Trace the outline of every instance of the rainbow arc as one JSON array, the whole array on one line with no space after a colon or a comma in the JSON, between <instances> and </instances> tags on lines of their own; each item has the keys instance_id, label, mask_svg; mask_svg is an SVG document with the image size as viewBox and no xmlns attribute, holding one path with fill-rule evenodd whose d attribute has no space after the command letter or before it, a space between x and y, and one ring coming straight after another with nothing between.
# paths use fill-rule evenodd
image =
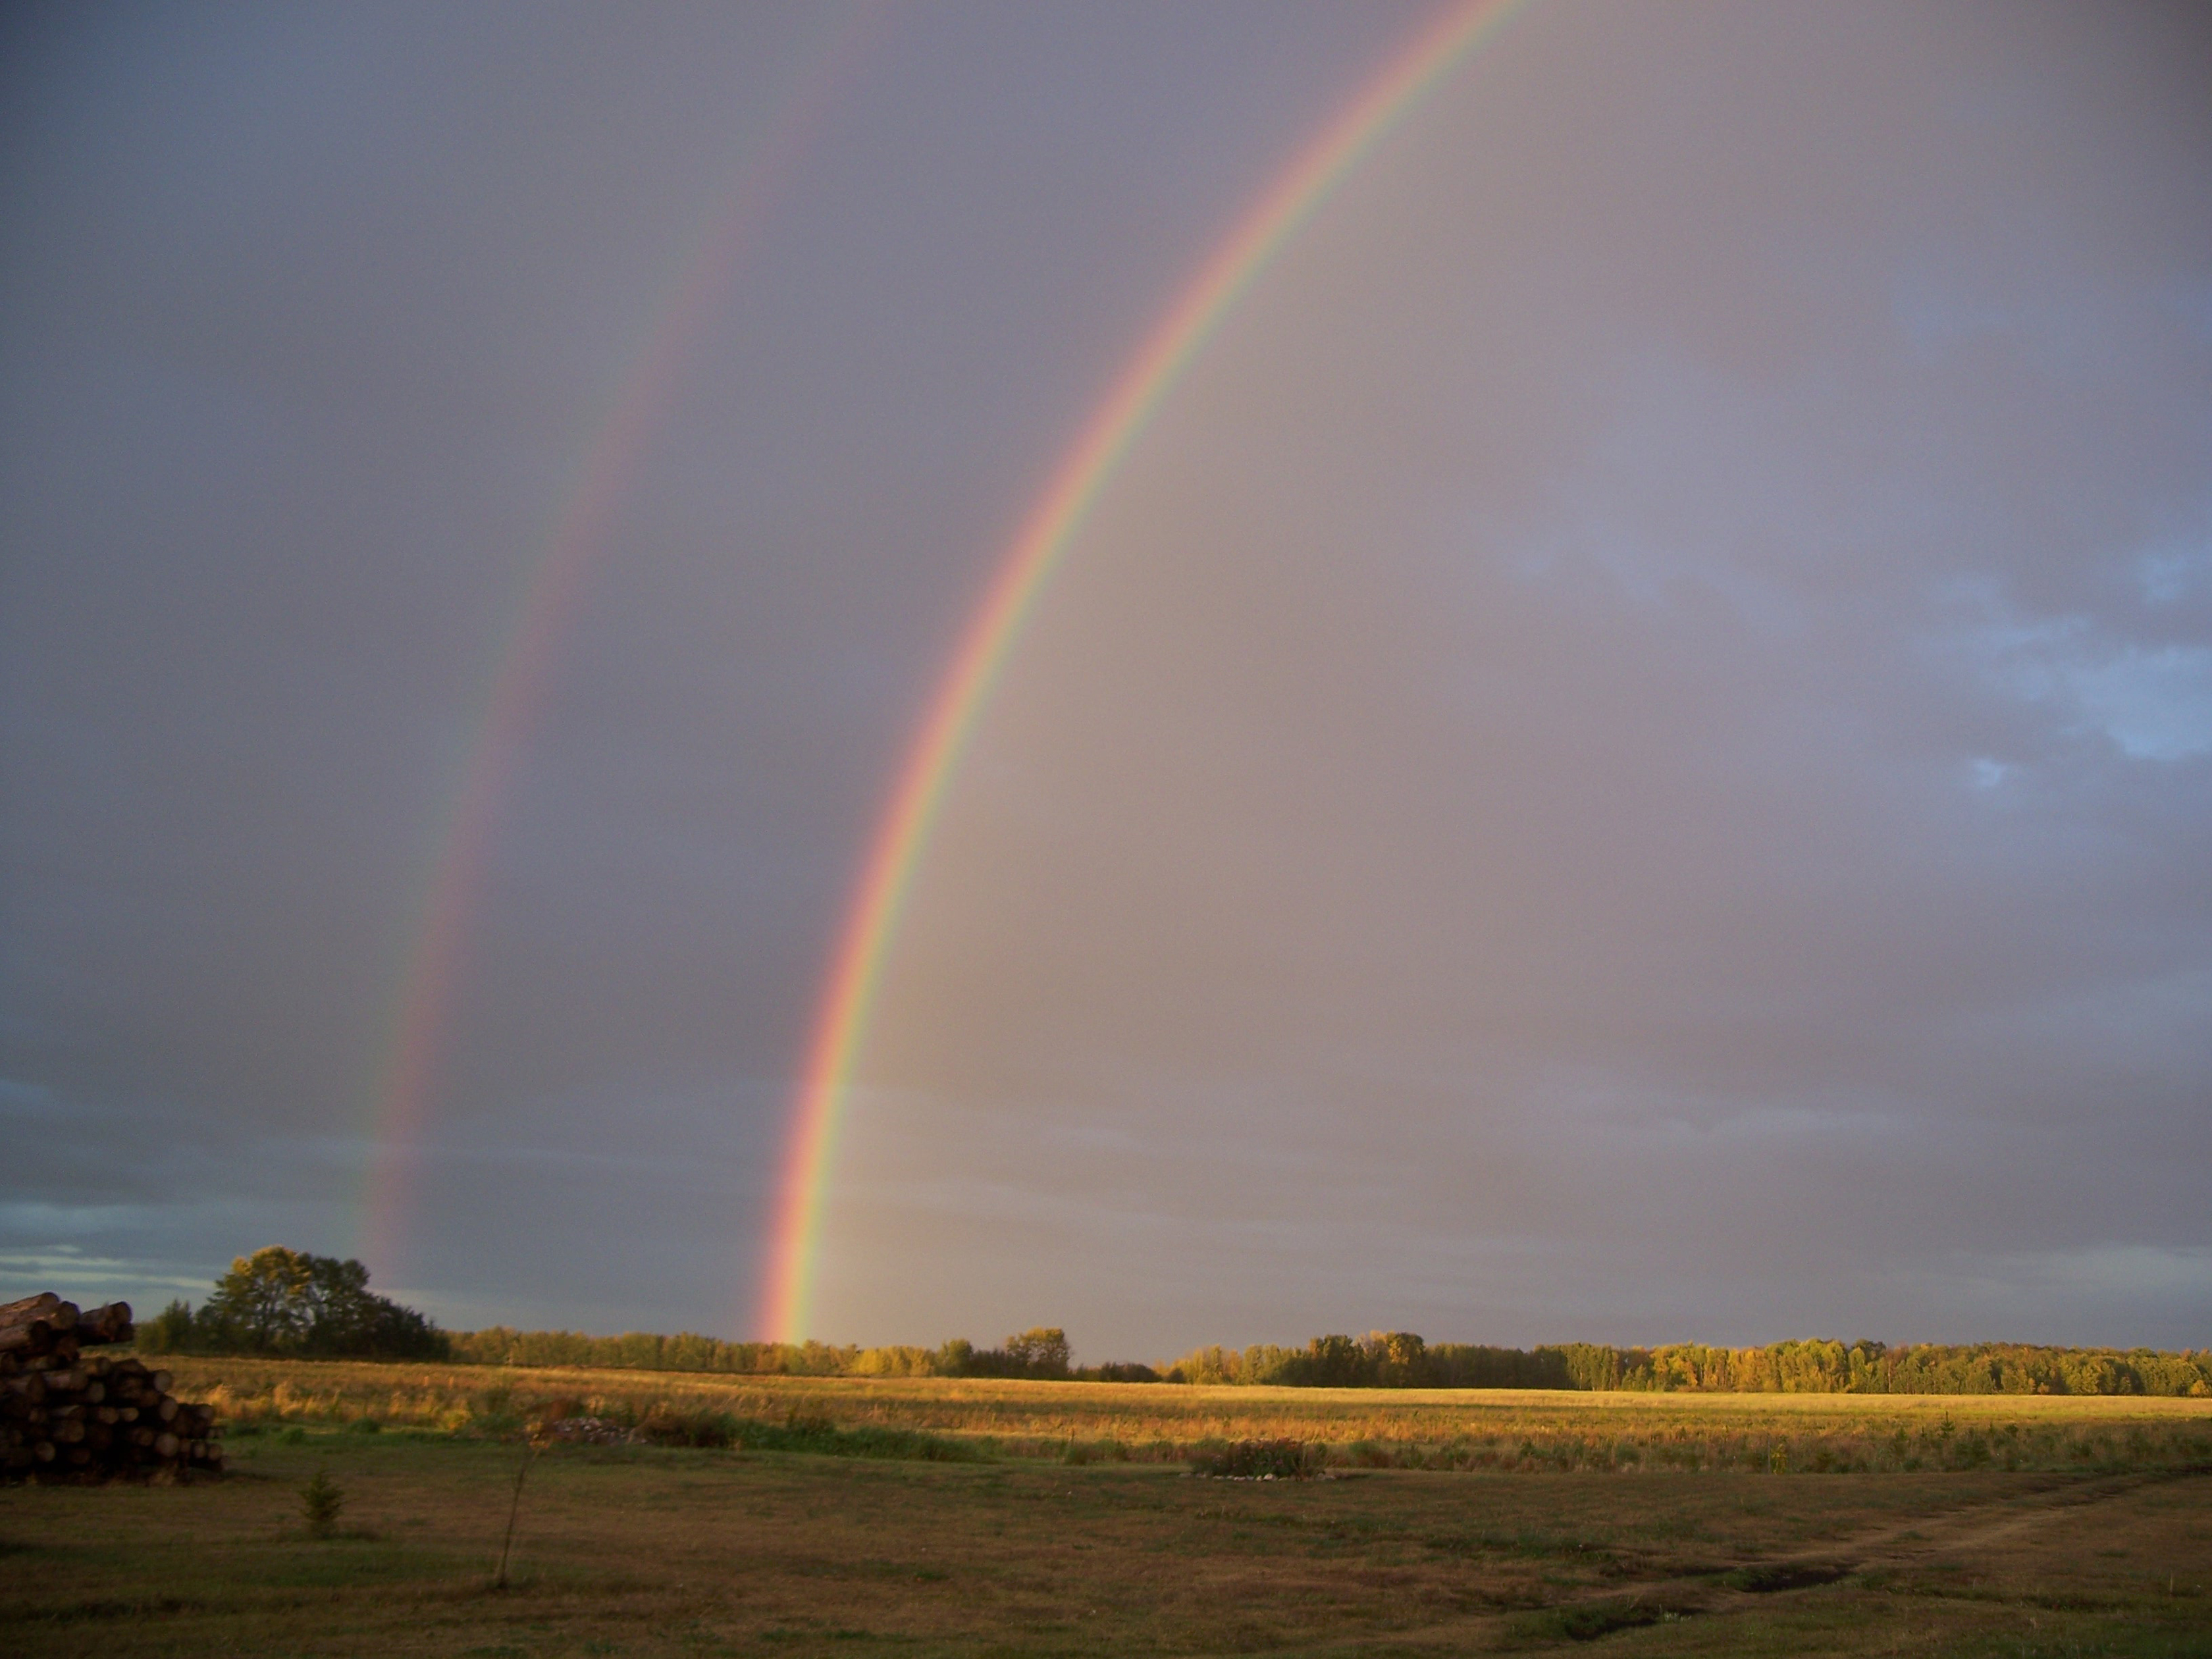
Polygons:
<instances>
[{"instance_id":1,"label":"rainbow arc","mask_svg":"<svg viewBox=\"0 0 2212 1659\"><path fill-rule=\"evenodd\" d=\"M1145 338L1063 455L1001 560L909 744L850 900L817 1009L778 1186L759 1322L773 1340L799 1342L808 1334L825 1196L846 1101L904 900L967 742L1037 597L1104 488L1158 407L1257 276L1360 162L1527 0L1464 0L1446 9L1377 71L1294 158L1220 240Z\"/></svg>"}]
</instances>

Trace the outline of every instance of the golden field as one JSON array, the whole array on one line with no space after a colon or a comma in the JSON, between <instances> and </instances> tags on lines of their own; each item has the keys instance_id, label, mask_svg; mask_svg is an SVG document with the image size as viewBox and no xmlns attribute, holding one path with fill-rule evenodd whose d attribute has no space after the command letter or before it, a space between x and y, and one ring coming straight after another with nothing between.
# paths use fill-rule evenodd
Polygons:
<instances>
[{"instance_id":1,"label":"golden field","mask_svg":"<svg viewBox=\"0 0 2212 1659\"><path fill-rule=\"evenodd\" d=\"M812 1378L636 1371L179 1358L169 1361L182 1396L215 1402L228 1421L342 1425L362 1421L449 1433L512 1434L545 1401L572 1402L591 1414L636 1422L659 1408L779 1423L798 1417L849 1428L899 1429L949 1437L986 1455L1093 1456L1103 1460L1179 1461L1205 1443L1286 1437L1320 1444L1330 1463L1443 1468L1771 1469L1778 1448L1789 1468L1878 1470L1985 1466L2063 1469L2212 1464L2212 1401L2154 1396L1748 1395L1236 1388L1010 1380Z\"/></svg>"},{"instance_id":2,"label":"golden field","mask_svg":"<svg viewBox=\"0 0 2212 1659\"><path fill-rule=\"evenodd\" d=\"M187 1486L0 1489L0 1647L26 1656L253 1654L526 1656L1424 1654L1602 1650L1623 1655L2212 1656L2212 1412L2203 1401L2107 1398L1401 1394L1050 1382L763 1378L223 1359L175 1362L179 1390L222 1405L232 1424L230 1475ZM525 1443L526 1424L546 1405L637 1422L785 1424L848 1454ZM1326 1447L1325 1479L1271 1481L1193 1479L1181 1456L1209 1442L1282 1437ZM318 1475L343 1499L328 1536L306 1525L301 1493ZM512 1518L510 1582L495 1589L493 1571ZM902 1443L932 1457L874 1455Z\"/></svg>"}]
</instances>

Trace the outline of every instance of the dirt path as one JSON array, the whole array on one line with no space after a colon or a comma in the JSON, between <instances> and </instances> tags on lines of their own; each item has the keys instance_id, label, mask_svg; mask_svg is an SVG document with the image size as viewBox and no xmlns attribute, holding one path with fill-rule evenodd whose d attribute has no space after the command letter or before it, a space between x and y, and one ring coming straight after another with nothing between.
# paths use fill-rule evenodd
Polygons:
<instances>
[{"instance_id":1,"label":"dirt path","mask_svg":"<svg viewBox=\"0 0 2212 1659\"><path fill-rule=\"evenodd\" d=\"M2164 1470L2096 1477L2055 1477L2047 1487L1940 1510L1910 1522L1870 1529L1821 1549L1771 1558L1777 1565L1821 1558L1848 1563L1854 1571L1870 1566L1901 1565L1935 1556L1984 1548L1993 1543L2151 1486L2184 1481L2212 1480L2212 1470Z\"/></svg>"},{"instance_id":2,"label":"dirt path","mask_svg":"<svg viewBox=\"0 0 2212 1659\"><path fill-rule=\"evenodd\" d=\"M2191 1481L2212 1483L2212 1469L2185 1469L2089 1477L2054 1476L2032 1491L1942 1509L1904 1522L1888 1522L1811 1547L1740 1561L1733 1566L1622 1579L1547 1602L1540 1609L1503 1609L1389 1632L1317 1644L1302 1653L1354 1652L1370 1646L1449 1646L1498 1635L1508 1620L1532 1612L1570 1613L1574 1609L1642 1605L1673 1614L1713 1618L1773 1605L1777 1595L1833 1583L1868 1570L1918 1567L1964 1554L1977 1554L2153 1486Z\"/></svg>"}]
</instances>

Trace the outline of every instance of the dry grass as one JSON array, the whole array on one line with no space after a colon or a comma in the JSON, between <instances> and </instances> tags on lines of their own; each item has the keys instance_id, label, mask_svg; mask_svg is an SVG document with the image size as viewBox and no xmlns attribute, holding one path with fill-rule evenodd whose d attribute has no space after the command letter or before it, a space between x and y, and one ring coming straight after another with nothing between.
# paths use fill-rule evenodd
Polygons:
<instances>
[{"instance_id":1,"label":"dry grass","mask_svg":"<svg viewBox=\"0 0 2212 1659\"><path fill-rule=\"evenodd\" d=\"M627 1447L556 1449L532 1464L515 1536L511 1590L489 1588L522 1449L491 1441L318 1427L246 1437L231 1479L189 1487L0 1491L0 1636L10 1655L158 1656L228 1652L339 1655L938 1655L1323 1652L1373 1655L1570 1649L1591 1638L1632 1653L2204 1654L2212 1616L2212 1477L1966 1473L1778 1478L1661 1473L1626 1480L1564 1474L1440 1475L1394 1471L1293 1483L1201 1481L1161 1466L901 1462ZM344 1528L327 1540L307 1534L297 1494L319 1469L345 1493Z\"/></svg>"},{"instance_id":2,"label":"dry grass","mask_svg":"<svg viewBox=\"0 0 2212 1659\"><path fill-rule=\"evenodd\" d=\"M763 1423L824 1422L843 1429L915 1431L956 1439L989 1456L1060 1456L1078 1462L1177 1462L1225 1443L1292 1439L1320 1446L1330 1465L1490 1470L1759 1471L1820 1473L1978 1468L2077 1470L2212 1466L2212 1401L2156 1397L1574 1394L1516 1391L1334 1390L937 1379L732 1377L708 1374L180 1358L173 1362L179 1393L216 1403L232 1423L361 1424L489 1437L517 1435L534 1406L558 1399L621 1422L715 1413Z\"/></svg>"}]
</instances>

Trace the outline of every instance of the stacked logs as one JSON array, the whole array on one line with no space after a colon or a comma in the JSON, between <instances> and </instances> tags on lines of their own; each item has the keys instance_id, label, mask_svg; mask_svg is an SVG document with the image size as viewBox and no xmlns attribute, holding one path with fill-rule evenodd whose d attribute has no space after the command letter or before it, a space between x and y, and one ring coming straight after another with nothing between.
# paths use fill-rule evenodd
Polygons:
<instances>
[{"instance_id":1,"label":"stacked logs","mask_svg":"<svg viewBox=\"0 0 2212 1659\"><path fill-rule=\"evenodd\" d=\"M130 1306L121 1302L86 1311L50 1292L0 1306L0 1478L88 1483L114 1479L173 1478L191 1471L220 1472L223 1459L213 1407L181 1402L170 1395L170 1373L149 1369L137 1358L83 1353L83 1350L130 1340L134 1334Z\"/></svg>"}]
</instances>

